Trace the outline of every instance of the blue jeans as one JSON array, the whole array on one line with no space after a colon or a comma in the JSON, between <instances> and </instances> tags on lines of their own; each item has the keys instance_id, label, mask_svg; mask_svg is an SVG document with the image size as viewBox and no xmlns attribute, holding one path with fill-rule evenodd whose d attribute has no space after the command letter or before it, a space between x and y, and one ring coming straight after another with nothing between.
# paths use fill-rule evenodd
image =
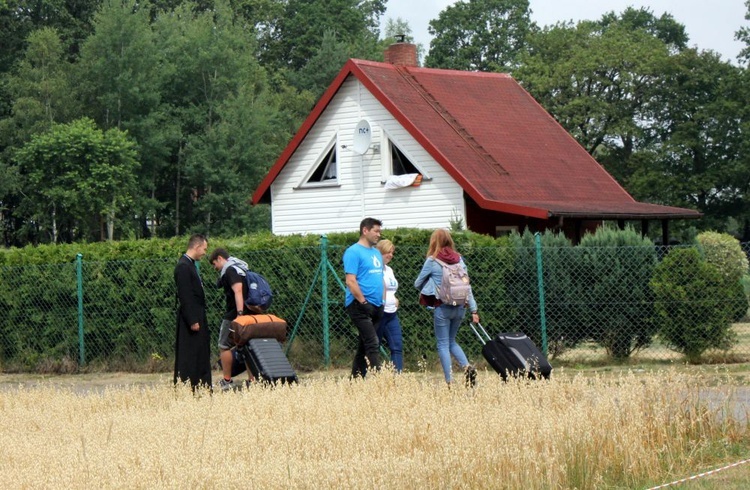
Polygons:
<instances>
[{"instance_id":1,"label":"blue jeans","mask_svg":"<svg viewBox=\"0 0 750 490\"><path fill-rule=\"evenodd\" d=\"M437 349L446 382L451 383L451 355L455 358L461 367L464 368L470 364L461 347L456 342L456 335L464 317L465 310L464 306L457 306L441 305L434 309L434 328L437 344Z\"/></svg>"},{"instance_id":2,"label":"blue jeans","mask_svg":"<svg viewBox=\"0 0 750 490\"><path fill-rule=\"evenodd\" d=\"M390 313L384 312L377 332L381 345L384 338L390 352L390 357L397 372L403 371L403 347L402 332L399 320L396 312Z\"/></svg>"}]
</instances>

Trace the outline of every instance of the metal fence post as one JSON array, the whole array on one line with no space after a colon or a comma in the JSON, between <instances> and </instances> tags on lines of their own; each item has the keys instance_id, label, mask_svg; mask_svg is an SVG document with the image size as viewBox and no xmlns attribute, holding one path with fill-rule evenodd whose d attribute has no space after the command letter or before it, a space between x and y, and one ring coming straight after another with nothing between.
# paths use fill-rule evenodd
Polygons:
<instances>
[{"instance_id":1,"label":"metal fence post","mask_svg":"<svg viewBox=\"0 0 750 490\"><path fill-rule=\"evenodd\" d=\"M327 235L321 235L321 260L322 302L323 341L324 364L326 368L330 366L330 337L329 322L328 299L328 283L327 279L328 273L328 268L325 266L328 264L327 249Z\"/></svg>"},{"instance_id":2,"label":"metal fence post","mask_svg":"<svg viewBox=\"0 0 750 490\"><path fill-rule=\"evenodd\" d=\"M85 365L84 327L83 306L83 295L82 272L82 254L78 253L76 257L77 293L78 305L78 327L79 349L79 365L81 366Z\"/></svg>"},{"instance_id":3,"label":"metal fence post","mask_svg":"<svg viewBox=\"0 0 750 490\"><path fill-rule=\"evenodd\" d=\"M536 263L537 261L537 274L539 297L539 307L541 331L542 352L546 357L547 355L548 348L547 339L546 318L545 309L544 288L543 271L542 257L541 235L538 231L535 235Z\"/></svg>"}]
</instances>

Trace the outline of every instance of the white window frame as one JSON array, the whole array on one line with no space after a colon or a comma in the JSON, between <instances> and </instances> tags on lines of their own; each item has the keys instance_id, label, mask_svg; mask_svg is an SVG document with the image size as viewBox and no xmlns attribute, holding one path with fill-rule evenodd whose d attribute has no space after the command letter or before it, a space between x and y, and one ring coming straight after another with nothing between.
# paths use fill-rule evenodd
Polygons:
<instances>
[{"instance_id":1,"label":"white window frame","mask_svg":"<svg viewBox=\"0 0 750 490\"><path fill-rule=\"evenodd\" d=\"M340 181L340 155L338 141L338 131L325 147L303 179L298 188L324 187L331 186L338 186ZM316 173L322 165L326 165L323 175L323 178L328 171L331 164L335 165L335 176L331 178L315 181L310 180ZM333 150L334 154L334 159L327 162L325 160Z\"/></svg>"}]
</instances>

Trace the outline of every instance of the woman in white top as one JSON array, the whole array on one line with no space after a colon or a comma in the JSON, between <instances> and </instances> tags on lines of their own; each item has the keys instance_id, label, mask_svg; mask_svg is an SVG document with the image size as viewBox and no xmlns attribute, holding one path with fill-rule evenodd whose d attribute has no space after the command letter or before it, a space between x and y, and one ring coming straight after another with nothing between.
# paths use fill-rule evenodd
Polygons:
<instances>
[{"instance_id":1,"label":"woman in white top","mask_svg":"<svg viewBox=\"0 0 750 490\"><path fill-rule=\"evenodd\" d=\"M401 328L397 313L399 302L395 295L398 288L398 282L395 277L392 269L388 264L392 259L395 251L395 247L391 241L386 239L381 239L376 246L383 257L384 263L384 278L386 295L384 305L384 312L377 333L382 346L384 338L390 351L390 356L395 368L397 372L403 371L403 345Z\"/></svg>"}]
</instances>

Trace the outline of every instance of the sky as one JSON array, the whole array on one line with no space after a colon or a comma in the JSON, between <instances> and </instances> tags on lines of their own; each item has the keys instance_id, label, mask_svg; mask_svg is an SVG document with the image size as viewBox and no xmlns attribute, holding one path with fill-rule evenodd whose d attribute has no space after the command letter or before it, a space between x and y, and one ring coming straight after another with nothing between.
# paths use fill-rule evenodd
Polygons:
<instances>
[{"instance_id":1,"label":"sky","mask_svg":"<svg viewBox=\"0 0 750 490\"><path fill-rule=\"evenodd\" d=\"M665 13L671 14L676 21L684 25L689 38L689 46L696 47L700 50L712 50L720 54L723 60L737 64L737 56L744 45L734 39L734 34L741 27L750 25L750 21L744 19L747 9L743 0L530 0L531 18L540 26L552 25L560 21L599 20L604 13L612 11L619 13L629 6L636 8L644 7L649 9L658 17ZM408 22L416 44L423 44L425 52L429 51L430 36L427 29L429 21L437 18L442 10L456 2L449 0L388 0L385 16L380 20L383 28L387 18L400 18Z\"/></svg>"}]
</instances>

